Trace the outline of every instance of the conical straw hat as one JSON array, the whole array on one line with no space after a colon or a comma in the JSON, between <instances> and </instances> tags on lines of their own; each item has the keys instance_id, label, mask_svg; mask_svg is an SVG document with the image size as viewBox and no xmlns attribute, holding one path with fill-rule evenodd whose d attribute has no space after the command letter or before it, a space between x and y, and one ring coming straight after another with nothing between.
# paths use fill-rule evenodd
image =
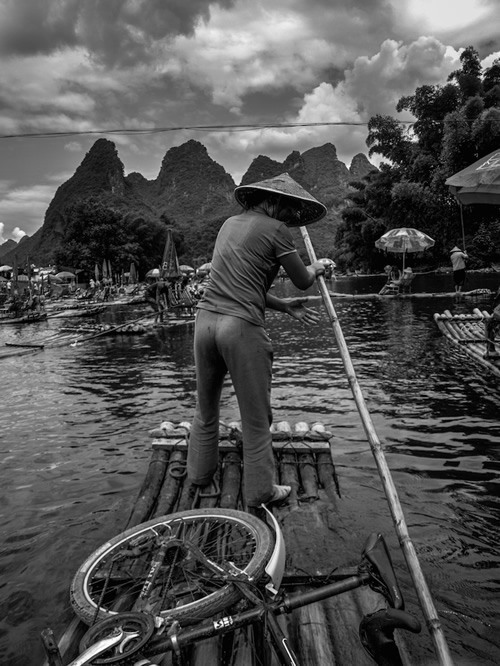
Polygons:
<instances>
[{"instance_id":1,"label":"conical straw hat","mask_svg":"<svg viewBox=\"0 0 500 666\"><path fill-rule=\"evenodd\" d=\"M322 219L326 214L327 210L325 206L318 201L286 173L284 173L273 178L250 184L236 187L234 194L237 201L244 209L249 207L247 202L250 195L257 190L266 191L283 195L291 199L296 200L298 210L294 221L288 222L289 226L304 226Z\"/></svg>"}]
</instances>

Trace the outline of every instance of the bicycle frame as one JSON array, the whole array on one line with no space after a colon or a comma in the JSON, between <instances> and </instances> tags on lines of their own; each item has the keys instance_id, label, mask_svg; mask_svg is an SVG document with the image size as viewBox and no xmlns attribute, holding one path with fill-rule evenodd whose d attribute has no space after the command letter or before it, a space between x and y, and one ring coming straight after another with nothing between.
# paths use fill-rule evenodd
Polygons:
<instances>
[{"instance_id":1,"label":"bicycle frame","mask_svg":"<svg viewBox=\"0 0 500 666\"><path fill-rule=\"evenodd\" d=\"M369 583L371 577L369 573L361 573L316 589L281 596L274 601L267 603L245 588L243 584L235 583L241 590L245 597L250 597L255 605L248 610L211 621L206 621L195 627L182 629L177 633L167 637L154 639L147 647L147 656L153 656L172 651L179 654L183 648L196 642L247 626L259 622L264 622L270 639L281 664L288 666L298 666L298 662L289 644L288 639L283 633L276 619L277 615L288 613L297 608L335 596Z\"/></svg>"},{"instance_id":2,"label":"bicycle frame","mask_svg":"<svg viewBox=\"0 0 500 666\"><path fill-rule=\"evenodd\" d=\"M264 631L264 639L272 646L280 664L287 666L298 666L298 661L277 620L278 615L289 613L298 608L330 598L366 585L383 594L390 607L363 617L359 630L362 644L378 665L397 666L402 664L393 635L394 629L406 629L418 634L420 630L420 622L404 611L404 602L394 572L390 556L383 535L371 534L363 550L360 563L355 573L336 574L336 581L322 584L315 588L288 594L283 589L282 582L285 564L285 543L278 523L271 512L263 504L266 520L275 532L275 546L265 568L266 577L259 581L255 581L231 562L225 561L217 563L208 558L194 543L179 541L175 536L158 538L158 549L152 559L150 569L132 611L125 612L97 623L87 632L86 650L68 666L83 666L99 656L106 664L108 651L112 649L111 663L129 662L132 654L143 657L151 657L175 651L181 657L183 649L199 641L259 623ZM208 571L237 587L241 598L248 602L248 608L234 614L214 619L203 620L193 626L180 626L178 621L152 615L148 597L168 548L182 544Z\"/></svg>"},{"instance_id":3,"label":"bicycle frame","mask_svg":"<svg viewBox=\"0 0 500 666\"><path fill-rule=\"evenodd\" d=\"M339 580L313 589L288 594L281 591L273 599L268 600L254 592L248 581L233 565L229 565L231 580L250 605L248 609L216 619L203 621L195 626L182 627L176 622L169 625L167 621L156 619L157 633L142 647L141 656L151 657L171 652L181 656L183 649L199 641L259 623L264 627L265 638L272 646L280 664L284 666L299 666L299 662L277 620L278 615L291 612L295 609L330 598L366 585L377 591L382 592L392 607L364 617L360 626L360 636L362 644L377 664L384 666L398 666L402 665L393 635L395 629L406 629L418 634L421 623L403 610L404 603L397 584L385 541L381 535L372 534L367 541L357 573L353 575L346 575ZM92 646L92 654L94 658L109 648L107 636ZM115 632L117 627L124 631L120 624L120 613L113 621L105 620L99 624L109 623ZM89 661L81 657L68 666L82 666ZM126 631L127 640L140 637L138 632L134 634ZM125 641L117 648L127 658ZM144 613L129 612L129 616L144 617ZM264 588L269 596L273 594L266 584ZM197 557L205 558L201 552Z\"/></svg>"}]
</instances>

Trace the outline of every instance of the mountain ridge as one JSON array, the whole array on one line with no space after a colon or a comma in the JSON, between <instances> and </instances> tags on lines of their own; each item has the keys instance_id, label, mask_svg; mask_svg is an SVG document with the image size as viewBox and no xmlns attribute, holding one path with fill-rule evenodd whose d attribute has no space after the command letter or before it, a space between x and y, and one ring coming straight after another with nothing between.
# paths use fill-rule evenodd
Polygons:
<instances>
[{"instance_id":1,"label":"mountain ridge","mask_svg":"<svg viewBox=\"0 0 500 666\"><path fill-rule=\"evenodd\" d=\"M102 138L95 142L71 177L57 189L46 211L43 224L30 238L26 236L14 247L9 246L1 255L3 263L12 263L17 255L18 266L22 266L27 259L40 265L52 263L57 250L63 241L64 229L74 204L89 197L99 198L104 204L126 215L159 220L176 228L185 236L188 248L192 239L207 231L207 238L213 238L222 221L239 210L233 195L236 184L230 174L209 156L207 149L202 143L192 139L168 150L163 157L157 177L150 181L137 171L127 174L113 141ZM286 172L328 207L328 215L314 229L315 235L324 236L332 223L338 222L338 211L349 189L349 182L358 179L376 168L362 152L354 156L350 168L338 159L335 146L331 142L302 152L292 151L282 163L261 154L253 159L241 180L241 185L269 178Z\"/></svg>"}]
</instances>

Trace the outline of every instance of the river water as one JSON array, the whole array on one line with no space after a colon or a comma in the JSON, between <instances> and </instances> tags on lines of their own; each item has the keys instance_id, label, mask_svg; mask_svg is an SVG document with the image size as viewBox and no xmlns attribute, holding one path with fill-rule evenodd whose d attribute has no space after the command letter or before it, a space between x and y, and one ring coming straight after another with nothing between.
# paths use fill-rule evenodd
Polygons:
<instances>
[{"instance_id":1,"label":"river water","mask_svg":"<svg viewBox=\"0 0 500 666\"><path fill-rule=\"evenodd\" d=\"M150 430L164 420L183 421L192 419L195 395L191 324L138 336L102 337L80 345L56 348L0 360L1 381L0 428L1 485L0 524L0 663L6 666L30 666L42 662L40 631L50 625L57 635L70 617L68 590L73 574L86 555L124 526L150 460ZM363 394L395 482L411 536L457 665L496 665L500 663L499 537L500 519L500 381L474 365L439 334L432 317L436 311L470 312L474 306L489 310L492 301L448 297L405 300L334 300L336 309ZM334 434L334 456L342 488L360 503L351 529L368 533L374 529L391 530L390 518L368 442L350 390L328 318L318 302L321 324L308 329L282 314L269 313L268 328L276 352L272 402L275 421L322 423ZM0 348L8 341L35 341L74 321L55 319L25 327L0 326ZM333 292L372 293L382 287L383 277L341 278L328 284ZM415 278L414 291L451 291L451 276L421 275ZM100 316L102 321L119 322L139 316L145 310L116 307ZM469 274L467 288L498 288L499 274ZM222 399L222 420L238 420L237 404L229 383ZM410 584L400 556L396 555L396 566L404 588ZM277 296L295 293L288 281L276 284ZM392 532L390 546L397 549L397 540Z\"/></svg>"}]
</instances>

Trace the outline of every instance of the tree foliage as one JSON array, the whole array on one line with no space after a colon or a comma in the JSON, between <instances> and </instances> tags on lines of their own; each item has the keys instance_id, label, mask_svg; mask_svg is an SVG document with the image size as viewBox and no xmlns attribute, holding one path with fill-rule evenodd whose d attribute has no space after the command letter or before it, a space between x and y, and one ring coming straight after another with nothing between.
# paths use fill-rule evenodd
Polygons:
<instances>
[{"instance_id":1,"label":"tree foliage","mask_svg":"<svg viewBox=\"0 0 500 666\"><path fill-rule=\"evenodd\" d=\"M500 149L500 59L483 72L477 51L470 45L460 54L461 67L450 75L444 85L425 85L416 89L414 94L401 98L396 107L397 112L408 111L415 119L410 127L389 116L376 115L369 120L367 143L370 155L380 155L383 159L379 171L368 175L363 184L353 183L353 193L342 212L342 222L337 230L334 257L338 264L349 268L377 271L387 262L387 256L375 249L374 241L389 229L405 226L420 229L435 239L435 246L420 257L413 257L412 262L435 266L448 262L449 250L452 245L466 243L474 266L486 265L500 256L500 216L498 206L477 205L464 207L465 238L462 239L460 207L444 183L448 177L496 149Z\"/></svg>"},{"instance_id":2,"label":"tree foliage","mask_svg":"<svg viewBox=\"0 0 500 666\"><path fill-rule=\"evenodd\" d=\"M95 265L101 266L103 260L110 260L113 270L119 273L128 271L132 262L144 273L150 268L160 265L165 242L167 225L163 222L131 213L124 214L122 210L111 207L98 197L91 197L77 202L68 210L62 246L56 257L56 261L59 265L74 266L82 269L89 274L93 274Z\"/></svg>"}]
</instances>

